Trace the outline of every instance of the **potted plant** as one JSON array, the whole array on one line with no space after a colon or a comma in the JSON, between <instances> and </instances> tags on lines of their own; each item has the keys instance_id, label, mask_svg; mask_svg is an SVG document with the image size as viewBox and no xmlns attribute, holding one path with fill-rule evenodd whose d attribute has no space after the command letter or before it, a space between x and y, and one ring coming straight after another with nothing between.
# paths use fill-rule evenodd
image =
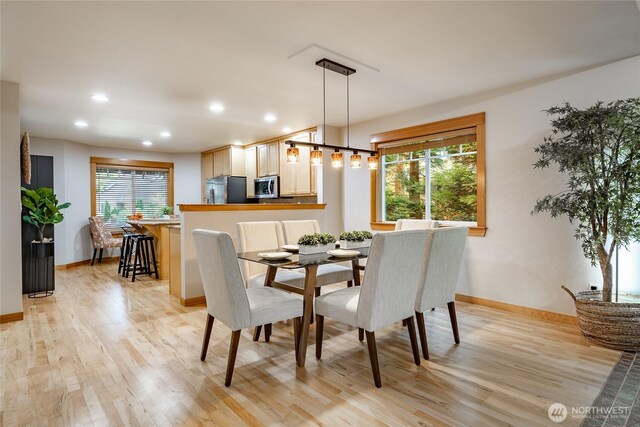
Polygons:
<instances>
[{"instance_id":1,"label":"potted plant","mask_svg":"<svg viewBox=\"0 0 640 427\"><path fill-rule=\"evenodd\" d=\"M170 207L166 205L163 205L161 209L163 215L163 219L167 220L171 219L171 215L173 214L173 209Z\"/></svg>"},{"instance_id":2,"label":"potted plant","mask_svg":"<svg viewBox=\"0 0 640 427\"><path fill-rule=\"evenodd\" d=\"M328 233L316 233L312 234L304 235L298 240L299 250L299 254L309 254L322 253L335 248L335 244L336 240L334 236Z\"/></svg>"},{"instance_id":3,"label":"potted plant","mask_svg":"<svg viewBox=\"0 0 640 427\"><path fill-rule=\"evenodd\" d=\"M612 257L617 246L627 247L631 242L640 241L640 97L606 103L599 102L583 111L566 103L545 111L552 116L552 132L536 150L540 157L533 167L543 169L555 164L568 179L566 189L558 194L548 195L537 201L532 213L549 212L553 218L565 214L575 227L575 236L581 243L584 254L594 266L599 266L602 276L602 291L585 291L574 293L562 286L574 298L580 329L587 339L603 346L619 350L640 351L640 299L636 296L627 295L622 302L612 302Z\"/></svg>"},{"instance_id":4,"label":"potted plant","mask_svg":"<svg viewBox=\"0 0 640 427\"><path fill-rule=\"evenodd\" d=\"M340 234L339 238L340 242L340 248L344 249L357 248L368 247L371 245L371 241L373 237L372 233L368 231L363 230L359 231L346 231Z\"/></svg>"},{"instance_id":5,"label":"potted plant","mask_svg":"<svg viewBox=\"0 0 640 427\"><path fill-rule=\"evenodd\" d=\"M26 209L27 215L22 216L24 221L32 225L37 228L39 240L36 242L41 243L46 242L44 235L45 227L50 224L56 224L61 222L64 218L62 210L67 208L71 205L69 202L58 205L58 200L52 189L48 187L41 187L33 190L21 188L23 194L21 202Z\"/></svg>"},{"instance_id":6,"label":"potted plant","mask_svg":"<svg viewBox=\"0 0 640 427\"><path fill-rule=\"evenodd\" d=\"M23 285L30 297L37 297L50 296L53 292L55 282L54 277L55 268L54 264L54 247L53 240L44 237L45 229L48 225L59 224L64 218L61 211L69 207L70 203L59 204L56 196L51 188L41 187L34 190L21 188L23 195L21 200L24 210L23 220L36 228L38 235L38 239L31 242L28 254L25 260L27 271Z\"/></svg>"}]
</instances>

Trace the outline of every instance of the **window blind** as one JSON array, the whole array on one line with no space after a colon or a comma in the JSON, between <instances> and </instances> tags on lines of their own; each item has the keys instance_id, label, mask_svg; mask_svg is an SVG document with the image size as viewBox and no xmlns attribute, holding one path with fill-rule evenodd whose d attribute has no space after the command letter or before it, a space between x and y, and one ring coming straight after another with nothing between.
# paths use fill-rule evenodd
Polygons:
<instances>
[{"instance_id":1,"label":"window blind","mask_svg":"<svg viewBox=\"0 0 640 427\"><path fill-rule=\"evenodd\" d=\"M120 166L111 166L97 165L95 177L96 181L96 214L102 217L109 226L116 227L124 224L127 216L140 211L147 218L159 217L162 213L162 207L169 204L169 170L161 169L132 168Z\"/></svg>"}]
</instances>

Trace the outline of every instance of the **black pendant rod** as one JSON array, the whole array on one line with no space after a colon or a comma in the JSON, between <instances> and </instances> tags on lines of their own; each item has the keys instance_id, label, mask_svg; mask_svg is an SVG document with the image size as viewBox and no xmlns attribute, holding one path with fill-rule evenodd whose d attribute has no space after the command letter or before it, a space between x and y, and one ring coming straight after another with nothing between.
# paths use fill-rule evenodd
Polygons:
<instances>
[{"instance_id":1,"label":"black pendant rod","mask_svg":"<svg viewBox=\"0 0 640 427\"><path fill-rule=\"evenodd\" d=\"M323 121L322 140L322 144L325 145L326 123L326 68L323 67Z\"/></svg>"},{"instance_id":2,"label":"black pendant rod","mask_svg":"<svg viewBox=\"0 0 640 427\"><path fill-rule=\"evenodd\" d=\"M323 145L323 148L328 148L333 149L337 151L349 151L366 153L374 155L378 155L378 152L373 150L359 149L341 146L335 145ZM317 147L317 143L311 143L301 142L290 140L284 141L284 143L290 146L302 146Z\"/></svg>"}]
</instances>

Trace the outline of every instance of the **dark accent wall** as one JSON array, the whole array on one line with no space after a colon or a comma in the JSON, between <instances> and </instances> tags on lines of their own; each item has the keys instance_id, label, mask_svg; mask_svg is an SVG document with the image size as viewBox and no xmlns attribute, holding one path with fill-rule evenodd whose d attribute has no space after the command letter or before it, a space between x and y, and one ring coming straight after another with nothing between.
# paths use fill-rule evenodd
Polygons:
<instances>
[{"instance_id":1,"label":"dark accent wall","mask_svg":"<svg viewBox=\"0 0 640 427\"><path fill-rule=\"evenodd\" d=\"M44 186L54 188L54 180L53 157L47 156L31 155L31 184L26 184L22 178L21 183L22 187L30 189L35 189ZM30 242L38 238L37 230L31 225L22 220L22 228L21 232L22 236L22 272L23 294L33 290L29 289L30 278L28 277L29 271L29 265L28 260L30 256ZM54 239L54 226L50 225L45 228L45 237ZM24 207L21 215L25 215ZM54 275L51 275L51 280L54 280Z\"/></svg>"}]
</instances>

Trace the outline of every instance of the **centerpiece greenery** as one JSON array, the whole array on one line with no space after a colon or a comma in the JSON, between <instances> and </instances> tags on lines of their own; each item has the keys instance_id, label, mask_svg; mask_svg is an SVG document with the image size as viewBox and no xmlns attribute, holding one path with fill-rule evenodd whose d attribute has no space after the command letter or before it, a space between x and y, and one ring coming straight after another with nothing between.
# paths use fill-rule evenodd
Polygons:
<instances>
[{"instance_id":1,"label":"centerpiece greenery","mask_svg":"<svg viewBox=\"0 0 640 427\"><path fill-rule=\"evenodd\" d=\"M334 236L328 233L316 233L304 235L298 239L298 245L309 246L313 246L326 245L331 244L337 242Z\"/></svg>"},{"instance_id":2,"label":"centerpiece greenery","mask_svg":"<svg viewBox=\"0 0 640 427\"><path fill-rule=\"evenodd\" d=\"M167 205L165 205L161 207L161 211L163 216L168 216L173 214L173 208Z\"/></svg>"},{"instance_id":3,"label":"centerpiece greenery","mask_svg":"<svg viewBox=\"0 0 640 427\"><path fill-rule=\"evenodd\" d=\"M586 109L578 109L567 103L545 110L554 117L551 122L552 132L535 150L540 157L533 167L540 169L557 166L560 173L568 175L567 188L562 192L545 196L536 202L532 213L549 212L552 217L566 215L575 227L575 237L580 241L584 254L594 266L599 266L602 276L602 295L584 295L591 301L598 299L604 304L612 302L612 257L616 246L627 247L631 242L640 241L640 98L631 98L605 104L601 101ZM637 327L640 316L640 304L631 304L625 316L612 317L610 326L599 332L608 335L599 343L606 345L616 340L627 340L617 348L640 348L640 339L636 331L620 331L625 320L631 320L629 327ZM585 318L581 318L580 299L571 293L576 301L581 328L587 337ZM597 329L601 330L606 314L601 309L596 316L600 323ZM628 337L636 336L634 344L629 344ZM611 335L619 333L623 336L614 339Z\"/></svg>"},{"instance_id":4,"label":"centerpiece greenery","mask_svg":"<svg viewBox=\"0 0 640 427\"><path fill-rule=\"evenodd\" d=\"M340 240L352 242L360 242L374 238L371 232L363 230L359 231L357 230L355 231L346 231L340 234L339 239Z\"/></svg>"},{"instance_id":5,"label":"centerpiece greenery","mask_svg":"<svg viewBox=\"0 0 640 427\"><path fill-rule=\"evenodd\" d=\"M40 187L34 190L27 189L23 187L21 190L23 194L21 201L23 206L26 208L27 214L22 217L24 221L34 226L38 232L38 242L45 242L44 235L45 227L50 224L59 224L64 218L62 210L68 208L71 204L67 202L59 205L57 197L51 188L47 187Z\"/></svg>"}]
</instances>

